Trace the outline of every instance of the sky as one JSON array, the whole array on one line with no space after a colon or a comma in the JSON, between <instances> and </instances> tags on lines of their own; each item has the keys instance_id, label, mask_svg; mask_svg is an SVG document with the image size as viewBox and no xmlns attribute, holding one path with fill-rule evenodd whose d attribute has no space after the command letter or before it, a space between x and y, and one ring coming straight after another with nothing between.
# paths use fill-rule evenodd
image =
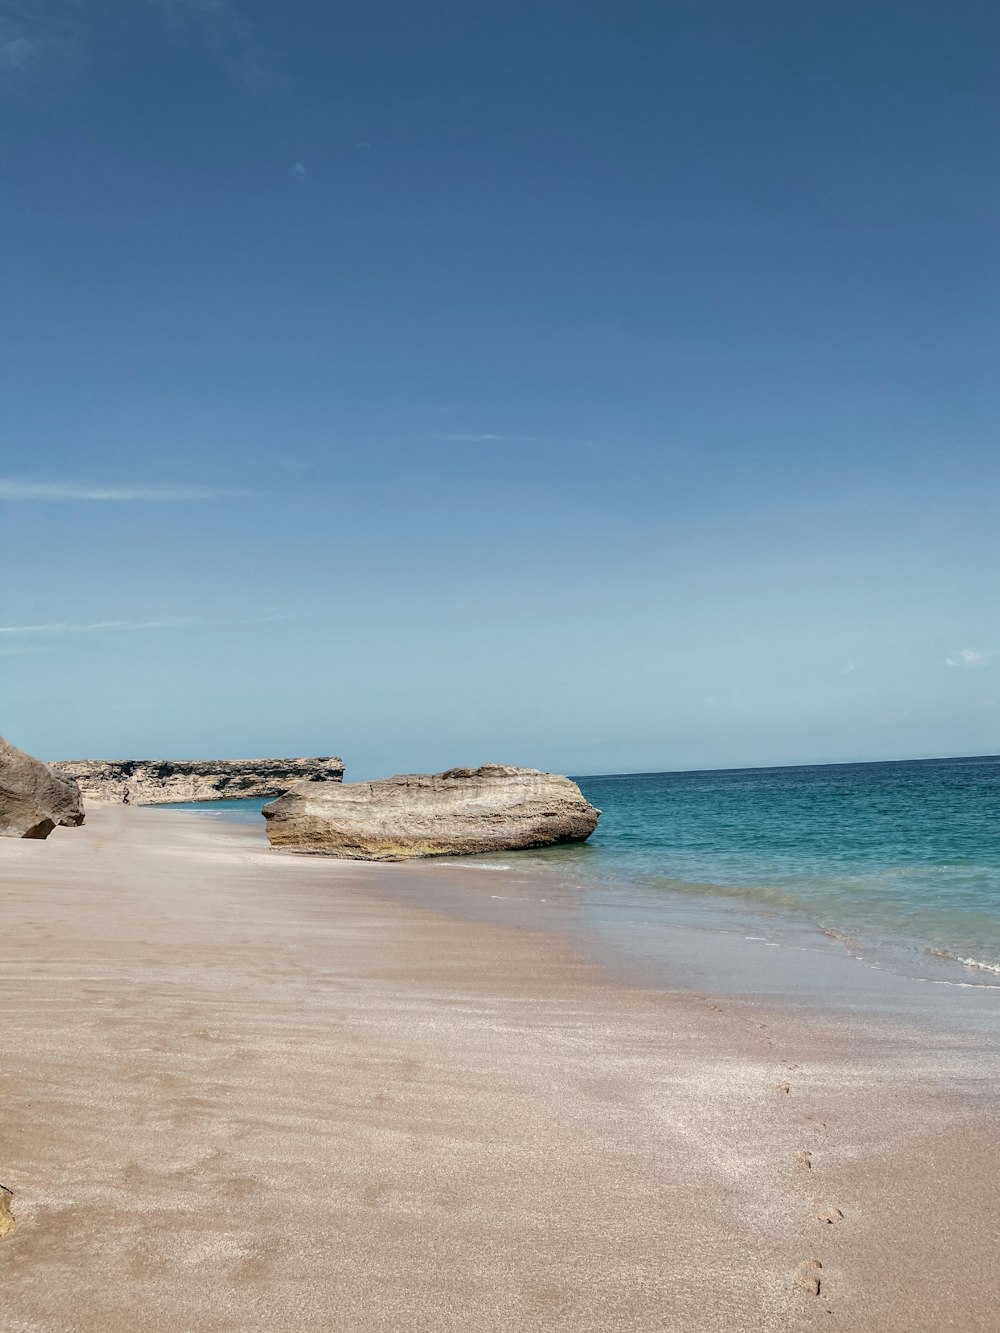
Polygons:
<instances>
[{"instance_id":1,"label":"sky","mask_svg":"<svg viewBox=\"0 0 1000 1333\"><path fill-rule=\"evenodd\" d=\"M928 0L530 0L342 0L0 0L0 309L0 732L42 758L343 755L350 779L498 760L580 774L1000 752L998 252L999 10L983 0L948 6Z\"/></svg>"}]
</instances>

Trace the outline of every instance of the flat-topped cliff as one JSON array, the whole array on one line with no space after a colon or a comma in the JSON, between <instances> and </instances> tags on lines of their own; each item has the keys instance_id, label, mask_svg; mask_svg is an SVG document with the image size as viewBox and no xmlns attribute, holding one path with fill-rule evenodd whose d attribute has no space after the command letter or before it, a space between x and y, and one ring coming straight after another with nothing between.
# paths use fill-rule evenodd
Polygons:
<instances>
[{"instance_id":1,"label":"flat-topped cliff","mask_svg":"<svg viewBox=\"0 0 1000 1333\"><path fill-rule=\"evenodd\" d=\"M75 779L85 800L141 805L148 804L276 797L298 784L310 781L341 782L345 765L339 757L304 758L225 760L88 760L54 762L50 767L61 776Z\"/></svg>"}]
</instances>

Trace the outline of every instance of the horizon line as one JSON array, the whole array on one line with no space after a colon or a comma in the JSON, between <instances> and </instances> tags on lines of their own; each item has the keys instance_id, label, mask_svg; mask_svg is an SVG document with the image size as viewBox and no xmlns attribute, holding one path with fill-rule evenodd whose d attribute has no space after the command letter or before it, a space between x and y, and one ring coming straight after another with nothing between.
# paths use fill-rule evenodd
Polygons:
<instances>
[{"instance_id":1,"label":"horizon line","mask_svg":"<svg viewBox=\"0 0 1000 1333\"><path fill-rule=\"evenodd\" d=\"M1000 753L980 754L954 754L907 756L888 759L831 760L777 764L727 765L705 768L638 770L581 774L568 774L573 780L590 778L639 777L701 773L744 772L772 771L795 768L852 767L908 763L938 762L1000 759Z\"/></svg>"}]
</instances>

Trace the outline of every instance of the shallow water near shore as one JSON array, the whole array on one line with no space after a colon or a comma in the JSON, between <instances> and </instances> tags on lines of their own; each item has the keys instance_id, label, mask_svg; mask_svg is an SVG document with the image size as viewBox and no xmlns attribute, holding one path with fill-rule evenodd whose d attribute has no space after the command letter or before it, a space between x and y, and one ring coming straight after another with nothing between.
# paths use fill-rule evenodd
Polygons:
<instances>
[{"instance_id":1,"label":"shallow water near shore","mask_svg":"<svg viewBox=\"0 0 1000 1333\"><path fill-rule=\"evenodd\" d=\"M630 939L630 950L649 959L657 951L661 928L685 923L754 939L763 945L797 945L822 951L828 944L885 970L962 986L1000 987L1000 756L768 769L580 777L576 781L603 813L597 832L587 844L434 863L480 870L499 882L487 890L491 900L510 898L571 902L592 932ZM259 802L209 802L189 808L262 827Z\"/></svg>"}]
</instances>

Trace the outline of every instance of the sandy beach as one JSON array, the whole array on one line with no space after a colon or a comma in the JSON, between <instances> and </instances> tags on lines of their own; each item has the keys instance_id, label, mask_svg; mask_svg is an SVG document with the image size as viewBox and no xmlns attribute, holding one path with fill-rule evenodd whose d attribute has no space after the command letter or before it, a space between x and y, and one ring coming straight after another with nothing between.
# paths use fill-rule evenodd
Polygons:
<instances>
[{"instance_id":1,"label":"sandy beach","mask_svg":"<svg viewBox=\"0 0 1000 1333\"><path fill-rule=\"evenodd\" d=\"M996 1116L996 1047L983 1038L755 1003L696 988L633 986L552 933L471 920L419 905L407 867L357 866L269 851L254 831L175 811L98 806L81 830L59 830L45 842L6 840L1 847L4 946L0 960L0 1181L13 1191L14 1230L0 1244L2 1326L13 1333L109 1330L675 1330L680 1333L798 1330L998 1330L994 1274L998 1230L992 1199L1000 1163Z\"/></svg>"}]
</instances>

